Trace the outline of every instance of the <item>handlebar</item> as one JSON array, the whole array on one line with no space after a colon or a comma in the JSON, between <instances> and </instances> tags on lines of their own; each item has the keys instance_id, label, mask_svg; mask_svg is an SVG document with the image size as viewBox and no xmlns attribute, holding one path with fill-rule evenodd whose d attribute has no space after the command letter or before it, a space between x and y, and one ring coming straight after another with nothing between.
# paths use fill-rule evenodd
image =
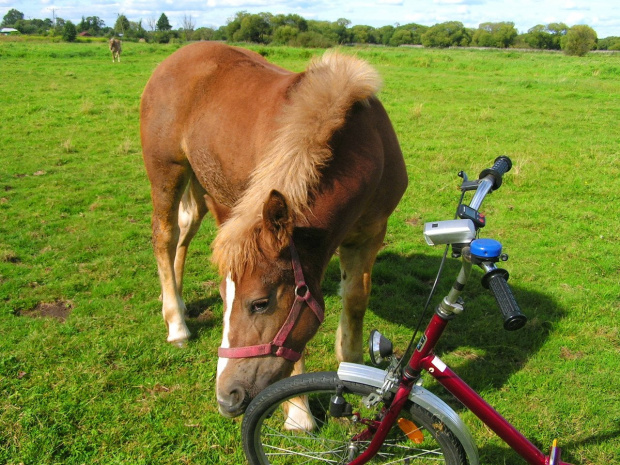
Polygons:
<instances>
[{"instance_id":1,"label":"handlebar","mask_svg":"<svg viewBox=\"0 0 620 465\"><path fill-rule=\"evenodd\" d=\"M483 170L480 174L479 179L482 179L488 176L492 176L494 180L493 190L497 190L501 186L502 180L502 175L511 170L512 164L511 160L506 156L501 156L495 159L494 165L490 168Z\"/></svg>"},{"instance_id":2,"label":"handlebar","mask_svg":"<svg viewBox=\"0 0 620 465\"><path fill-rule=\"evenodd\" d=\"M499 156L495 161L493 166L482 171L479 177L478 186L469 206L474 210L478 210L484 199L489 192L499 189L502 183L502 176L512 168L512 161L506 156Z\"/></svg>"},{"instance_id":3,"label":"handlebar","mask_svg":"<svg viewBox=\"0 0 620 465\"><path fill-rule=\"evenodd\" d=\"M491 290L500 308L504 321L504 329L511 331L517 330L523 327L527 321L527 317L521 313L521 311L507 282L507 277L508 273L504 270L495 268L495 270L488 273L483 277L483 286Z\"/></svg>"},{"instance_id":4,"label":"handlebar","mask_svg":"<svg viewBox=\"0 0 620 465\"><path fill-rule=\"evenodd\" d=\"M456 214L460 219L426 224L424 232L426 240L430 245L441 244L452 244L453 257L463 256L464 260L463 269L451 292L439 307L450 313L457 313L463 310L457 304L457 299L467 280L468 271L463 274L463 270L471 270L471 263L480 266L486 273L483 278L483 286L491 290L500 308L504 321L504 328L511 331L523 328L528 318L523 315L507 282L508 271L494 267L496 262L508 259L501 252L502 247L499 242L491 239L475 239L478 229L486 225L486 217L477 211L487 194L499 188L502 183L502 176L512 168L512 162L507 156L499 156L491 167L481 171L478 181L468 181L466 175L462 172L458 175L464 178L461 188L463 192L476 189L469 206L460 204Z\"/></svg>"}]
</instances>

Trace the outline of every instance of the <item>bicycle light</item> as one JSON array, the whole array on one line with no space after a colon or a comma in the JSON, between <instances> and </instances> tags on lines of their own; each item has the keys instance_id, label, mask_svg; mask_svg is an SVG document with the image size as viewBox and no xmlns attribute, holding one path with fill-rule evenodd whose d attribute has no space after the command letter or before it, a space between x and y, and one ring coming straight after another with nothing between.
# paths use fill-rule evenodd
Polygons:
<instances>
[{"instance_id":1,"label":"bicycle light","mask_svg":"<svg viewBox=\"0 0 620 465\"><path fill-rule=\"evenodd\" d=\"M456 220L451 220L426 223L424 229L424 237L428 245L451 244L466 244L472 241L476 235L476 229L472 220L468 219L458 219Z\"/></svg>"},{"instance_id":2,"label":"bicycle light","mask_svg":"<svg viewBox=\"0 0 620 465\"><path fill-rule=\"evenodd\" d=\"M375 329L370 332L369 347L369 352L371 361L375 366L379 366L384 360L392 355L393 351L393 346L391 341L381 334L378 330Z\"/></svg>"}]
</instances>

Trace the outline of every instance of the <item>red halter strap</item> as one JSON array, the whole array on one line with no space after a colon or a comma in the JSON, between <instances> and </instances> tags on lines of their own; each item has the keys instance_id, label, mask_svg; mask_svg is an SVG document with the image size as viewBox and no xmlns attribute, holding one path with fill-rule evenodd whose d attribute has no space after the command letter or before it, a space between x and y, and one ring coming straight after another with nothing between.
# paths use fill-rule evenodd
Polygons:
<instances>
[{"instance_id":1,"label":"red halter strap","mask_svg":"<svg viewBox=\"0 0 620 465\"><path fill-rule=\"evenodd\" d=\"M303 304L306 303L316 316L319 322L322 323L324 316L324 310L312 295L305 281L299 257L291 237L290 244L291 259L296 286L295 291L295 299L287 318L282 327L270 343L251 346L232 348L219 347L218 352L218 356L225 358L247 358L268 355L275 355L294 362L298 361L301 357L301 353L289 348L284 347L284 343L292 330L300 314Z\"/></svg>"}]
</instances>

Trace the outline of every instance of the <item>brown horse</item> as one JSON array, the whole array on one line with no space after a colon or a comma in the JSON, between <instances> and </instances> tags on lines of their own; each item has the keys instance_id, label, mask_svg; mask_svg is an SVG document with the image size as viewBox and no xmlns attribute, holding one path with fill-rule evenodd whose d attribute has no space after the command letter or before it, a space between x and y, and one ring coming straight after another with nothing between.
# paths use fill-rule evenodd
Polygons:
<instances>
[{"instance_id":1,"label":"brown horse","mask_svg":"<svg viewBox=\"0 0 620 465\"><path fill-rule=\"evenodd\" d=\"M303 372L303 348L317 331L324 312L320 283L330 258L339 247L343 309L336 337L336 357L342 361L361 361L363 319L370 292L371 270L386 233L386 223L408 184L400 146L385 110L375 95L381 83L375 70L359 59L331 52L312 62L304 73L293 73L269 63L257 53L216 43L196 43L176 51L155 70L144 91L141 104L141 133L144 161L151 184L153 243L162 289L163 311L169 342L182 344L191 336L184 321L185 306L181 296L184 265L188 247L207 211L211 211L220 227L213 245L213 257L223 281L220 290L225 305L222 344L218 363L217 396L221 413L231 417L242 413L249 400L269 384L293 373Z\"/></svg>"},{"instance_id":2,"label":"brown horse","mask_svg":"<svg viewBox=\"0 0 620 465\"><path fill-rule=\"evenodd\" d=\"M110 38L109 43L109 48L112 54L113 64L117 58L119 63L120 63L120 57L122 50L122 44L121 40L113 38Z\"/></svg>"}]
</instances>

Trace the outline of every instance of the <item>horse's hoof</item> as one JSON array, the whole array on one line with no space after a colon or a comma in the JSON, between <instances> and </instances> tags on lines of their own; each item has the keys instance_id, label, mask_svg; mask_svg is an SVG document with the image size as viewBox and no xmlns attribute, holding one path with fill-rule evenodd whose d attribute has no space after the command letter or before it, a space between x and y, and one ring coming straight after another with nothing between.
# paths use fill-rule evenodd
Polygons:
<instances>
[{"instance_id":1,"label":"horse's hoof","mask_svg":"<svg viewBox=\"0 0 620 465\"><path fill-rule=\"evenodd\" d=\"M176 341L170 341L170 345L171 344L179 348L185 348L187 345L187 341L185 340L178 340Z\"/></svg>"}]
</instances>

